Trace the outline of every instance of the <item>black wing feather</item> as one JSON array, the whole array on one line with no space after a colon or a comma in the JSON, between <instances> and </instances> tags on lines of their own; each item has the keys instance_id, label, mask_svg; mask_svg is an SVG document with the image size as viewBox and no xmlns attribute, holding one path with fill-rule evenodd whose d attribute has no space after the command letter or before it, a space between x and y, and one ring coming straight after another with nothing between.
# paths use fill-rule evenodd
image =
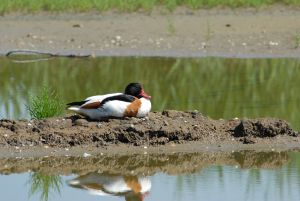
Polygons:
<instances>
[{"instance_id":1,"label":"black wing feather","mask_svg":"<svg viewBox=\"0 0 300 201\"><path fill-rule=\"evenodd\" d=\"M88 100L83 100L85 101L79 101L75 102L67 103L67 106L80 106L86 103Z\"/></svg>"},{"instance_id":2,"label":"black wing feather","mask_svg":"<svg viewBox=\"0 0 300 201\"><path fill-rule=\"evenodd\" d=\"M101 106L110 101L116 100L128 102L133 102L136 98L133 96L125 94L120 94L122 95L117 95L105 98L102 102L101 100Z\"/></svg>"}]
</instances>

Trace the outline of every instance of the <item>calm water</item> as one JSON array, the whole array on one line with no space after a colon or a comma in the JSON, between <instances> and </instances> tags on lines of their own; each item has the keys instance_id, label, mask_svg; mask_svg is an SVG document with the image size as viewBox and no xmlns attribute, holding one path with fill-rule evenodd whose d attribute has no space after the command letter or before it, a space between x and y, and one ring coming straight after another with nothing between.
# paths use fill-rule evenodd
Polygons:
<instances>
[{"instance_id":1,"label":"calm water","mask_svg":"<svg viewBox=\"0 0 300 201\"><path fill-rule=\"evenodd\" d=\"M30 118L26 106L30 94L35 95L44 84L57 91L64 102L79 100L92 95L123 91L127 83L134 81L138 81L144 84L146 92L153 96L153 110L175 109L182 110L198 110L204 114L216 118L253 117L271 116L285 119L289 121L295 129L300 129L299 120L300 98L299 94L300 88L300 60L294 59L235 59L213 58L186 59L172 58L161 58L106 57L91 59L75 59L59 58L31 63L14 63L9 59L0 57L0 118Z\"/></svg>"},{"instance_id":2,"label":"calm water","mask_svg":"<svg viewBox=\"0 0 300 201\"><path fill-rule=\"evenodd\" d=\"M175 109L180 110L198 110L204 114L216 118L251 117L271 116L285 119L291 123L293 128L299 129L300 110L300 60L294 59L235 59L213 58L187 59L165 58L107 58L73 59L59 58L32 63L14 63L6 58L0 58L0 118L30 118L26 107L29 97L38 93L42 86L49 86L56 91L64 102L79 100L91 95L122 91L128 82L138 81L144 84L146 92L152 96L153 110ZM147 155L147 159L133 156L126 158L95 158L83 174L70 174L80 171L80 166L66 172L58 166L71 163L67 157L59 163L46 158L33 160L31 166L19 172L17 167L6 171L6 166L20 162L0 159L0 186L1 200L30 201L48 201L117 200L182 201L186 200L225 201L241 200L262 201L289 201L300 200L300 154L295 152L249 154L244 152L228 154L224 156L196 154L182 157L173 156L161 159ZM28 173L28 169L48 166L56 170L50 175L39 172ZM87 162L82 159L73 159L84 166ZM141 166L143 171L137 171Z\"/></svg>"},{"instance_id":3,"label":"calm water","mask_svg":"<svg viewBox=\"0 0 300 201\"><path fill-rule=\"evenodd\" d=\"M172 166L174 161L159 163L150 162L143 166L145 173L149 169L151 173L146 175L139 174L137 175L113 174L109 172L102 173L101 169L80 175L73 174L69 175L49 175L36 172L5 175L0 175L0 184L1 200L27 201L36 201L41 200L58 201L62 200L66 201L99 200L115 201L128 200L137 201L141 200L156 201L160 200L169 201L177 200L179 201L194 200L217 201L221 200L225 201L240 200L265 201L295 201L300 199L300 153L295 152L246 154L247 152L219 156L208 155L206 158L212 157L216 161L207 163L197 168L192 167L195 162L184 159L184 164L181 169L172 170L168 165ZM139 169L142 166L135 166L132 171ZM195 159L198 157L194 154L191 158ZM201 163L201 155L198 163ZM117 161L116 166L120 165ZM40 166L48 166L44 164Z\"/></svg>"}]
</instances>

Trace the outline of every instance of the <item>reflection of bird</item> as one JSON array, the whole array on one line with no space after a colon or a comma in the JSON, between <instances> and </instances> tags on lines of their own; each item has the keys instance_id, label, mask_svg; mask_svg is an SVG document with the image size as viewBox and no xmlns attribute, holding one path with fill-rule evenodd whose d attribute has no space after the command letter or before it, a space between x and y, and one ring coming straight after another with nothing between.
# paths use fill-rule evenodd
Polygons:
<instances>
[{"instance_id":1,"label":"reflection of bird","mask_svg":"<svg viewBox=\"0 0 300 201\"><path fill-rule=\"evenodd\" d=\"M112 196L124 196L126 201L140 201L144 200L144 198L149 192L151 188L151 182L148 177L126 176L117 176L103 175L96 173L90 173L85 175L81 176L69 181L69 185L73 187L84 189L88 190L91 193L96 195L105 196L111 195Z\"/></svg>"},{"instance_id":2,"label":"reflection of bird","mask_svg":"<svg viewBox=\"0 0 300 201\"><path fill-rule=\"evenodd\" d=\"M91 119L98 120L103 118L114 117L144 117L148 114L151 109L151 104L150 99L151 97L145 93L143 88L141 84L137 83L130 83L126 88L124 93L117 93L102 95L92 96L87 98L83 101L68 103L68 110L71 110L77 113L90 118Z\"/></svg>"}]
</instances>

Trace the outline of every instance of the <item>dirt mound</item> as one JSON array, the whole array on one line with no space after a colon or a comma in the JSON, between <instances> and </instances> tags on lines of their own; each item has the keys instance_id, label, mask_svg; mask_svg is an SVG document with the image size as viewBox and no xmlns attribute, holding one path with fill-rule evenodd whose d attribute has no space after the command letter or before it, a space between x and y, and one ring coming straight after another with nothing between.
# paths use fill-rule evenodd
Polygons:
<instances>
[{"instance_id":1,"label":"dirt mound","mask_svg":"<svg viewBox=\"0 0 300 201\"><path fill-rule=\"evenodd\" d=\"M113 119L99 122L95 121L89 121L78 116L70 116L63 118L53 118L41 120L0 120L0 147L15 146L35 146L46 145L54 147L69 147L85 145L98 147L113 144L148 145L163 145L169 143L183 143L193 141L200 141L204 144L243 143L256 143L266 138L270 139L279 136L285 136L293 140L298 139L298 134L290 128L287 122L281 120L269 118L249 120L214 120L204 116L200 113L196 111L191 112L171 111L151 112L148 117L139 119L137 118Z\"/></svg>"},{"instance_id":2,"label":"dirt mound","mask_svg":"<svg viewBox=\"0 0 300 201\"><path fill-rule=\"evenodd\" d=\"M258 119L256 120L242 120L239 125L235 128L233 135L233 136L238 137L252 136L264 138L262 137L274 137L278 135L282 135L286 134L292 136L297 136L297 133L294 132L285 121L274 119Z\"/></svg>"}]
</instances>

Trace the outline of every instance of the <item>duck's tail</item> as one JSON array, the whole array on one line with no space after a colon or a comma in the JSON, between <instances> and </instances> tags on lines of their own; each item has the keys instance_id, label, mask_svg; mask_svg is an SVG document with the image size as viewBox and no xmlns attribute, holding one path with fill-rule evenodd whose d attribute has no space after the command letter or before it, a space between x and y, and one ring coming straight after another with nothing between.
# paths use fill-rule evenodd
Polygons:
<instances>
[{"instance_id":1,"label":"duck's tail","mask_svg":"<svg viewBox=\"0 0 300 201\"><path fill-rule=\"evenodd\" d=\"M79 107L81 106L70 106L72 107L67 107L66 109L74 112L80 115L86 116L86 113L83 111L84 110Z\"/></svg>"},{"instance_id":2,"label":"duck's tail","mask_svg":"<svg viewBox=\"0 0 300 201\"><path fill-rule=\"evenodd\" d=\"M80 110L80 106L87 102L87 100L83 100L85 101L78 101L65 104L67 105L66 108L66 109L77 112Z\"/></svg>"},{"instance_id":3,"label":"duck's tail","mask_svg":"<svg viewBox=\"0 0 300 201\"><path fill-rule=\"evenodd\" d=\"M66 109L76 112L79 112L80 110L80 106L70 106L72 107L67 107Z\"/></svg>"}]
</instances>

